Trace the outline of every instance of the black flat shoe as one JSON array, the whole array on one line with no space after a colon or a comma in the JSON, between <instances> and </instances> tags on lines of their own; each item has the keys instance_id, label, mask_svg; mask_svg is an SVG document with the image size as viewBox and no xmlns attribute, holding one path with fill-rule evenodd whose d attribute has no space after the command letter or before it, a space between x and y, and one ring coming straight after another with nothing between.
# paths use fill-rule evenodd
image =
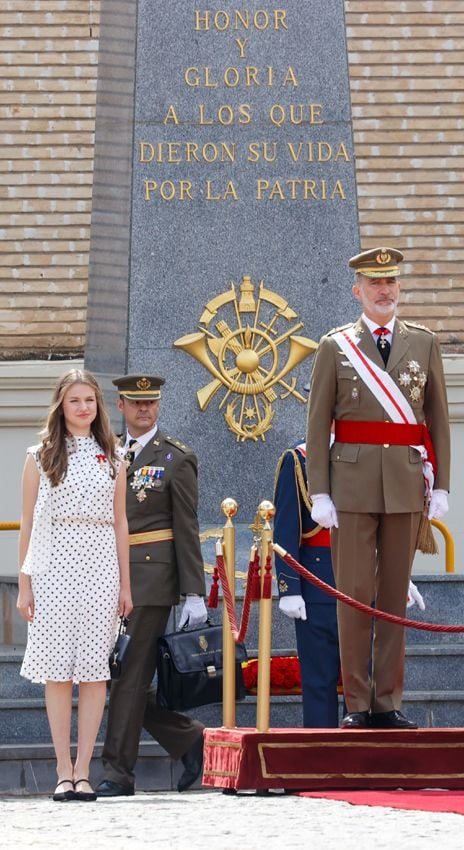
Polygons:
<instances>
[{"instance_id":1,"label":"black flat shoe","mask_svg":"<svg viewBox=\"0 0 464 850\"><path fill-rule=\"evenodd\" d=\"M96 788L96 793L97 797L131 796L135 795L133 786L125 786L110 780L102 780Z\"/></svg>"},{"instance_id":2,"label":"black flat shoe","mask_svg":"<svg viewBox=\"0 0 464 850\"><path fill-rule=\"evenodd\" d=\"M53 801L62 802L68 801L76 799L73 780L69 779L65 779L58 782L56 786L55 792L53 795ZM56 790L61 786L67 784L72 785L72 788L68 790L59 792Z\"/></svg>"},{"instance_id":3,"label":"black flat shoe","mask_svg":"<svg viewBox=\"0 0 464 850\"><path fill-rule=\"evenodd\" d=\"M203 753L204 743L203 734L202 732L190 749L181 757L185 769L178 782L177 789L180 793L189 789L198 778L202 770L203 762Z\"/></svg>"},{"instance_id":4,"label":"black flat shoe","mask_svg":"<svg viewBox=\"0 0 464 850\"><path fill-rule=\"evenodd\" d=\"M371 725L373 728L388 729L416 729L418 728L417 724L409 720L403 715L401 711L395 710L391 711L371 714Z\"/></svg>"},{"instance_id":5,"label":"black flat shoe","mask_svg":"<svg viewBox=\"0 0 464 850\"><path fill-rule=\"evenodd\" d=\"M86 778L82 778L74 781L74 787L76 790L78 785L87 784L91 791L75 790L75 799L79 801L89 802L97 800L97 794L93 790L88 779Z\"/></svg>"},{"instance_id":6,"label":"black flat shoe","mask_svg":"<svg viewBox=\"0 0 464 850\"><path fill-rule=\"evenodd\" d=\"M341 728L348 729L362 729L370 727L370 716L369 711L349 712L343 718L341 724Z\"/></svg>"}]
</instances>

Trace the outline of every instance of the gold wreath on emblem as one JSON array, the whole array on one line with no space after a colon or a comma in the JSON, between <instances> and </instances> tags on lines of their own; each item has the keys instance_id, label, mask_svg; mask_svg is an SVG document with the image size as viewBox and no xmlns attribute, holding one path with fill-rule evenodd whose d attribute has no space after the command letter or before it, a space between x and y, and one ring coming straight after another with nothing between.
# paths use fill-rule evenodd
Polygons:
<instances>
[{"instance_id":1,"label":"gold wreath on emblem","mask_svg":"<svg viewBox=\"0 0 464 850\"><path fill-rule=\"evenodd\" d=\"M203 635L202 634L199 638L199 642L200 648L204 651L206 651L208 647L208 642L205 636Z\"/></svg>"},{"instance_id":2,"label":"gold wreath on emblem","mask_svg":"<svg viewBox=\"0 0 464 850\"><path fill-rule=\"evenodd\" d=\"M376 260L378 264L383 265L388 264L391 260L391 254L385 251L381 251L376 257Z\"/></svg>"},{"instance_id":3,"label":"gold wreath on emblem","mask_svg":"<svg viewBox=\"0 0 464 850\"><path fill-rule=\"evenodd\" d=\"M141 390L146 390L150 388L151 384L150 380L148 378L144 377L143 377L136 382L137 387Z\"/></svg>"},{"instance_id":4,"label":"gold wreath on emblem","mask_svg":"<svg viewBox=\"0 0 464 850\"><path fill-rule=\"evenodd\" d=\"M307 399L295 389L297 379L285 380L290 372L317 348L317 343L306 337L295 335L303 326L296 313L280 295L266 288L263 281L259 283L257 295L250 276L244 275L237 294L237 285L231 280L230 290L220 294L208 302L200 318L199 331L175 340L174 346L185 351L203 365L214 379L196 393L200 409L204 412L220 388L226 391L219 404L219 409L225 409L224 418L229 429L235 434L238 441L265 439L265 433L271 428L274 412L272 405L278 398L276 390L280 388L280 399L292 396L304 404Z\"/></svg>"}]
</instances>

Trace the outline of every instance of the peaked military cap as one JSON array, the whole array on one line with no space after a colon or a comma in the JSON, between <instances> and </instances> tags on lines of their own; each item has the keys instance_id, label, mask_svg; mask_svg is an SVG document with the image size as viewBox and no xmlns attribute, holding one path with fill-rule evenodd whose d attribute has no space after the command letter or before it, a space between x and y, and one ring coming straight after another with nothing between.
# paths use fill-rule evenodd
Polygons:
<instances>
[{"instance_id":1,"label":"peaked military cap","mask_svg":"<svg viewBox=\"0 0 464 850\"><path fill-rule=\"evenodd\" d=\"M159 376L137 375L126 375L113 379L112 383L118 388L119 395L130 400L158 400L161 395L161 386L165 384L165 379Z\"/></svg>"},{"instance_id":2,"label":"peaked military cap","mask_svg":"<svg viewBox=\"0 0 464 850\"><path fill-rule=\"evenodd\" d=\"M351 258L347 264L357 272L371 278L390 277L396 277L401 273L398 264L402 262L403 258L403 254L399 250L389 247L378 247L358 254Z\"/></svg>"}]
</instances>

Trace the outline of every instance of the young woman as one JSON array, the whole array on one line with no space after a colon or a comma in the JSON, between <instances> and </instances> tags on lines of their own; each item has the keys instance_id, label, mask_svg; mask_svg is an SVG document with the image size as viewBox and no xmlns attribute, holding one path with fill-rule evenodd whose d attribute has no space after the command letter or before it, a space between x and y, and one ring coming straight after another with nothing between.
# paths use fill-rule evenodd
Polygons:
<instances>
[{"instance_id":1,"label":"young woman","mask_svg":"<svg viewBox=\"0 0 464 850\"><path fill-rule=\"evenodd\" d=\"M110 424L99 385L91 373L73 368L61 378L55 389L41 443L28 449L23 475L21 528L19 538L19 590L17 606L21 615L28 623L28 640L21 675L35 682L45 682L45 701L57 763L57 785L53 798L57 801L97 799L88 779L90 763L105 704L106 682L110 677L108 660L114 638L117 615L128 616L132 609L129 574L128 530L125 509L126 483L125 466ZM78 710L78 741L76 762L72 764L70 742L73 683L79 685Z\"/></svg>"}]
</instances>

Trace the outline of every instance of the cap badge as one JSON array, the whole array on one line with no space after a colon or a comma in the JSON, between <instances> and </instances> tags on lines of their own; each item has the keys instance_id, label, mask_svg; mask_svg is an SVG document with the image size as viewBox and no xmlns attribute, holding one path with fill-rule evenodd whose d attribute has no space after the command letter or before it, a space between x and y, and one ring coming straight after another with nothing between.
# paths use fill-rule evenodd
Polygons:
<instances>
[{"instance_id":1,"label":"cap badge","mask_svg":"<svg viewBox=\"0 0 464 850\"><path fill-rule=\"evenodd\" d=\"M381 251L376 257L376 262L380 265L385 265L391 262L391 254L385 251Z\"/></svg>"},{"instance_id":2,"label":"cap badge","mask_svg":"<svg viewBox=\"0 0 464 850\"><path fill-rule=\"evenodd\" d=\"M149 379L145 377L143 377L136 382L136 386L141 390L147 390L151 387L151 383Z\"/></svg>"}]
</instances>

